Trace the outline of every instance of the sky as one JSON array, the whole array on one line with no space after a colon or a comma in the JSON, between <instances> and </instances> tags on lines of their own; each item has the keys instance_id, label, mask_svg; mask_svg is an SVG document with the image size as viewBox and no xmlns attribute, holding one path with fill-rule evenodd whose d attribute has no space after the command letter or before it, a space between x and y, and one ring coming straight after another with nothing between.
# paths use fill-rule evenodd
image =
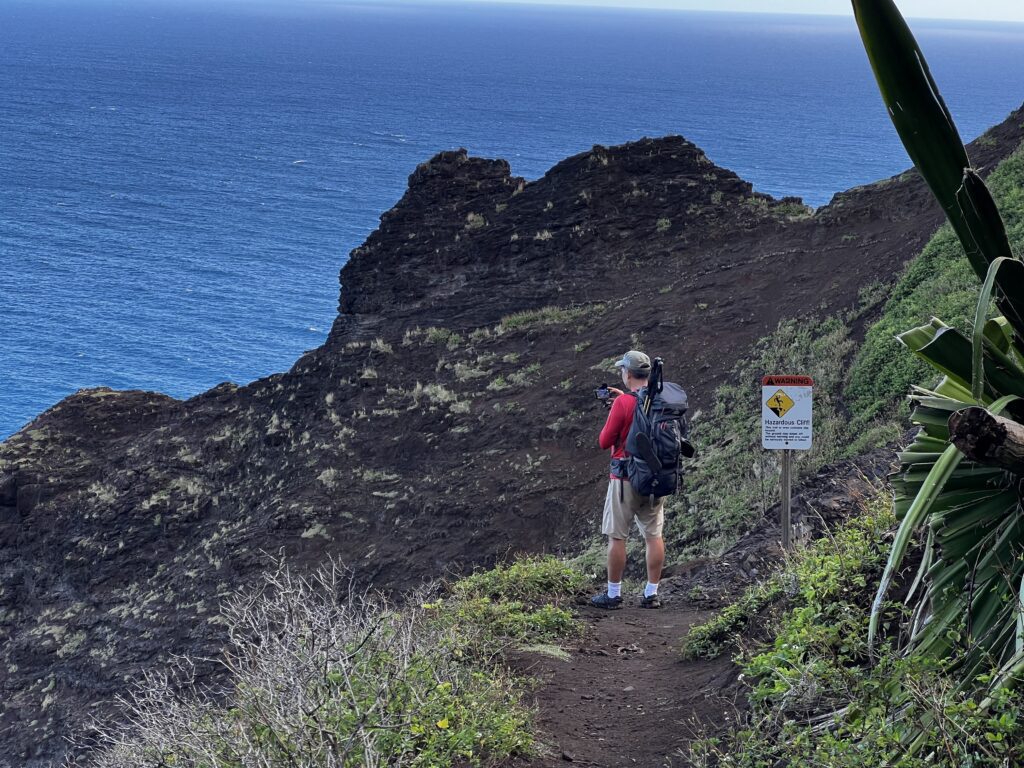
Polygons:
<instances>
[{"instance_id":1,"label":"sky","mask_svg":"<svg viewBox=\"0 0 1024 768\"><path fill-rule=\"evenodd\" d=\"M513 0L519 2L566 5L632 7L772 13L794 13L852 15L850 0L636 0L632 2L625 0ZM1024 3L1020 0L901 0L898 5L903 15L909 18L946 18L1024 22ZM510 0L464 0L473 3L506 2Z\"/></svg>"}]
</instances>

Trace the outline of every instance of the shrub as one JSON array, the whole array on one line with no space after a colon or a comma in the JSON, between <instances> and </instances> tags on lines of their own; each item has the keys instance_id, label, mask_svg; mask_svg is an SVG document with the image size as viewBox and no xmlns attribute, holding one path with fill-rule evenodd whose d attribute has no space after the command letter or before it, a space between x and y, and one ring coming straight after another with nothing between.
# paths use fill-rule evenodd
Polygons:
<instances>
[{"instance_id":1,"label":"shrub","mask_svg":"<svg viewBox=\"0 0 1024 768\"><path fill-rule=\"evenodd\" d=\"M557 603L566 602L588 586L587 577L556 558L549 556L539 557L524 557L507 564L498 566L490 570L479 571L455 583L452 588L452 594L461 599L485 598L493 600L513 600L537 603L546 601Z\"/></svg>"},{"instance_id":2,"label":"shrub","mask_svg":"<svg viewBox=\"0 0 1024 768\"><path fill-rule=\"evenodd\" d=\"M433 327L426 330L425 335L425 342L432 344L437 344L446 346L450 350L457 349L463 340L462 336L455 331L446 328L438 327Z\"/></svg>"},{"instance_id":3,"label":"shrub","mask_svg":"<svg viewBox=\"0 0 1024 768\"><path fill-rule=\"evenodd\" d=\"M865 596L869 594L870 577L880 573L885 559L878 542L894 521L888 495L879 495L865 509L837 531L798 550L791 556L784 570L747 589L738 600L721 611L708 621L691 629L683 646L683 655L687 658L714 658L733 644L737 635L768 607L787 596L794 613L790 619L799 613L809 626L819 620L827 624L837 616L826 617L835 605L851 601L855 595ZM780 632L778 643L784 645L792 639Z\"/></svg>"},{"instance_id":4,"label":"shrub","mask_svg":"<svg viewBox=\"0 0 1024 768\"><path fill-rule=\"evenodd\" d=\"M229 689L212 692L196 683L187 659L174 671L149 675L121 704L125 711L125 726L99 726L95 752L88 763L96 768L235 768L313 765L334 768L393 766L488 765L530 749L530 713L520 702L522 687L498 666L469 668L451 650L478 646L473 636L485 631L459 620L438 621L435 612L412 606L399 610L381 597L350 592L349 580L336 569L327 569L311 579L298 578L281 567L256 591L230 602L223 615L231 645L223 660L232 682Z\"/></svg>"},{"instance_id":5,"label":"shrub","mask_svg":"<svg viewBox=\"0 0 1024 768\"><path fill-rule=\"evenodd\" d=\"M759 583L747 589L739 599L722 610L710 620L691 629L686 637L682 652L684 659L714 658L720 655L735 642L737 635L745 629L759 613L783 596L782 579L774 577L766 581Z\"/></svg>"},{"instance_id":6,"label":"shrub","mask_svg":"<svg viewBox=\"0 0 1024 768\"><path fill-rule=\"evenodd\" d=\"M479 571L454 583L450 589L450 596L435 606L443 608L439 615L443 621L472 626L480 630L475 641L485 647L491 644L502 645L510 641L520 644L540 643L575 634L578 626L567 607L572 600L589 585L590 579L555 557L524 557L486 571Z\"/></svg>"},{"instance_id":7,"label":"shrub","mask_svg":"<svg viewBox=\"0 0 1024 768\"><path fill-rule=\"evenodd\" d=\"M489 382L486 388L489 391L499 392L509 388L511 386L504 376L499 375Z\"/></svg>"},{"instance_id":8,"label":"shrub","mask_svg":"<svg viewBox=\"0 0 1024 768\"><path fill-rule=\"evenodd\" d=\"M1017 765L1024 757L1024 728L1018 716L1024 695L1001 689L987 707L958 690L955 659L943 664L904 655L885 643L870 659L866 632L873 590L887 556L886 535L895 523L888 495L880 495L842 529L795 554L782 574L773 578L778 610L772 617L766 634L774 636L738 656L749 703L738 716L738 723L726 732L700 738L690 745L687 756L693 765L744 768L781 765L818 765L842 768L881 764L906 768ZM727 637L755 614L764 613L766 586L752 588L739 602L689 634L683 651L692 657L713 653L716 638ZM909 728L923 734L918 757L910 757L903 737ZM901 616L895 606L887 607L887 616L894 626Z\"/></svg>"}]
</instances>

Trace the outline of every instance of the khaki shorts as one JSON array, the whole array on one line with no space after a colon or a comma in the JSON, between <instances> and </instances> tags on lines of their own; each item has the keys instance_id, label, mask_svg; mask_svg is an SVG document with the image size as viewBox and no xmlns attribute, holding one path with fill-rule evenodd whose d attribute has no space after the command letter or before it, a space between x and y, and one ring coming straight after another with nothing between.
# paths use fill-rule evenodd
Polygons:
<instances>
[{"instance_id":1,"label":"khaki shorts","mask_svg":"<svg viewBox=\"0 0 1024 768\"><path fill-rule=\"evenodd\" d=\"M664 521L664 498L656 499L652 507L650 496L641 497L636 494L628 481L610 478L603 514L602 533L614 539L627 539L631 523L635 520L642 537L661 538Z\"/></svg>"}]
</instances>

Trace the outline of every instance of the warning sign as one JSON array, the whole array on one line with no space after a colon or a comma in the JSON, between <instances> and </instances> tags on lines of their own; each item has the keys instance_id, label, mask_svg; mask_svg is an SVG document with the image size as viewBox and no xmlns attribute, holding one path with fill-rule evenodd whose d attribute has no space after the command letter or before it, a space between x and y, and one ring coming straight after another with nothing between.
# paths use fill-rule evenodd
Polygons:
<instances>
[{"instance_id":1,"label":"warning sign","mask_svg":"<svg viewBox=\"0 0 1024 768\"><path fill-rule=\"evenodd\" d=\"M805 376L765 376L762 380L762 445L765 449L784 450L810 450L812 443L812 401L813 379Z\"/></svg>"},{"instance_id":2,"label":"warning sign","mask_svg":"<svg viewBox=\"0 0 1024 768\"><path fill-rule=\"evenodd\" d=\"M795 404L793 400L788 396L784 390L779 389L773 396L766 401L768 408L774 412L778 418L782 418Z\"/></svg>"}]
</instances>

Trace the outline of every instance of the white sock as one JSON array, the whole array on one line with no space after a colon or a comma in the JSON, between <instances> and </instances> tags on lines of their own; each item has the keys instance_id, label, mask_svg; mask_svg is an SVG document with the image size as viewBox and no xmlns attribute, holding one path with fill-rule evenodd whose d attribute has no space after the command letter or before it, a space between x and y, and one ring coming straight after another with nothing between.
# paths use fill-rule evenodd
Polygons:
<instances>
[{"instance_id":1,"label":"white sock","mask_svg":"<svg viewBox=\"0 0 1024 768\"><path fill-rule=\"evenodd\" d=\"M647 582L644 591L644 597L647 598L657 594L658 590L658 583Z\"/></svg>"},{"instance_id":2,"label":"white sock","mask_svg":"<svg viewBox=\"0 0 1024 768\"><path fill-rule=\"evenodd\" d=\"M615 583L609 581L607 584L607 591L608 597L613 598L621 596L621 582Z\"/></svg>"}]
</instances>

